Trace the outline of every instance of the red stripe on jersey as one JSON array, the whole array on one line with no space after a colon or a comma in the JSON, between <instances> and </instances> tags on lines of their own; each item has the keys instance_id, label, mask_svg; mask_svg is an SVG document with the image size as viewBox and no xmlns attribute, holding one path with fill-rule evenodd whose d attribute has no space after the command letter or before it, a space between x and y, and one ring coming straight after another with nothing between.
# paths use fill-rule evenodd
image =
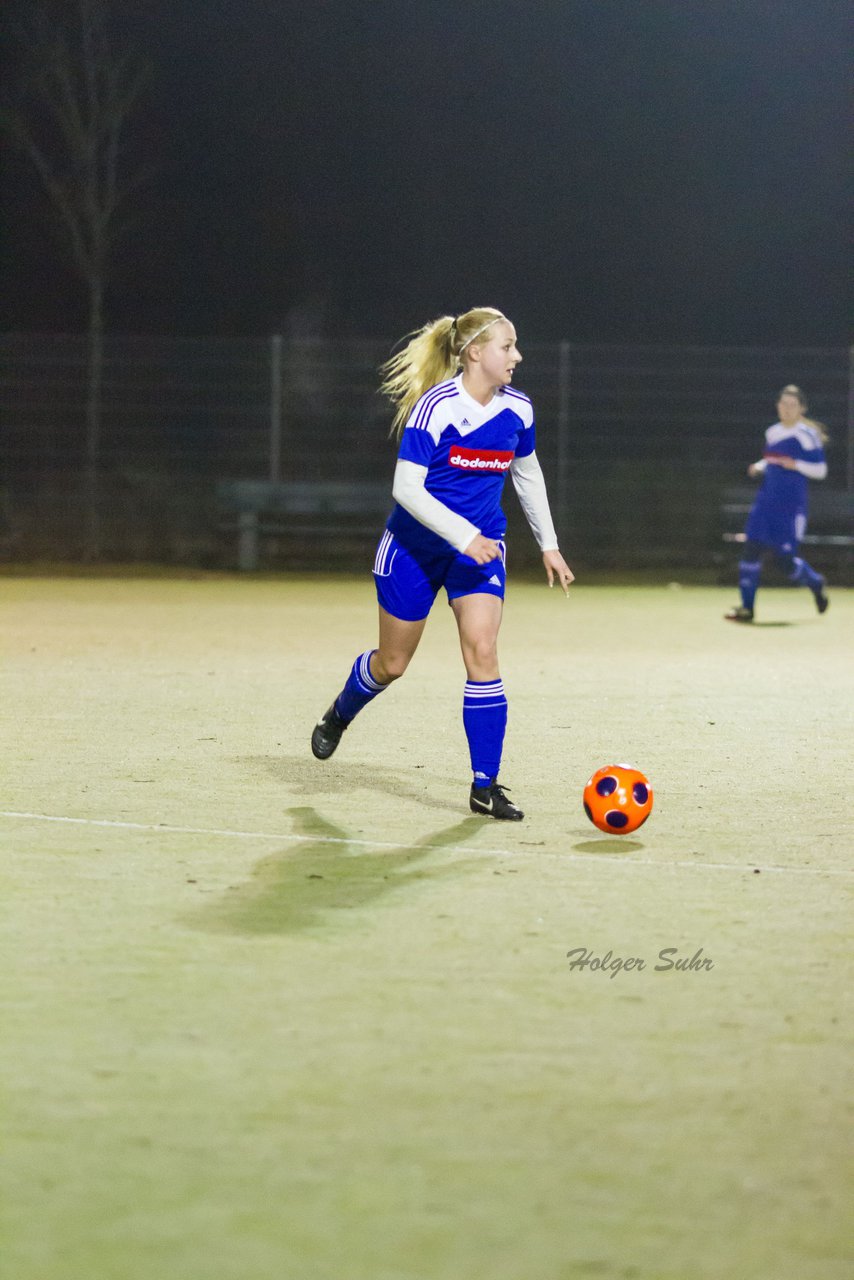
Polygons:
<instances>
[{"instance_id":1,"label":"red stripe on jersey","mask_svg":"<svg viewBox=\"0 0 854 1280\"><path fill-rule=\"evenodd\" d=\"M467 470L478 471L503 472L509 468L514 456L514 451L499 451L467 448L460 446L451 446L448 457L449 465Z\"/></svg>"}]
</instances>

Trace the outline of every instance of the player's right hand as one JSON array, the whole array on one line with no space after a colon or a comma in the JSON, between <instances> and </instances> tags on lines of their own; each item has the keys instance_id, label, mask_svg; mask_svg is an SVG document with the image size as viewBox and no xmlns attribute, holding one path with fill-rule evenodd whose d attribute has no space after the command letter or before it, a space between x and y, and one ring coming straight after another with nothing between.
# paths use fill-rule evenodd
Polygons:
<instances>
[{"instance_id":1,"label":"player's right hand","mask_svg":"<svg viewBox=\"0 0 854 1280\"><path fill-rule=\"evenodd\" d=\"M464 554L479 564L485 564L501 557L500 547L496 541L478 534L466 548Z\"/></svg>"}]
</instances>

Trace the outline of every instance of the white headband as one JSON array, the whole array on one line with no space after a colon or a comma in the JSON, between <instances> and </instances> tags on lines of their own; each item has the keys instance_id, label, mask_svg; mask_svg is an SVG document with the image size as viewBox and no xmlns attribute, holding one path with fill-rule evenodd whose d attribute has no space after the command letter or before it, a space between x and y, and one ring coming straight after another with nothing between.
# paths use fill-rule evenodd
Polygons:
<instances>
[{"instance_id":1,"label":"white headband","mask_svg":"<svg viewBox=\"0 0 854 1280\"><path fill-rule=\"evenodd\" d=\"M479 329L462 345L458 354L461 355L467 346L476 339L495 323L507 319L502 315L493 318L485 324Z\"/></svg>"}]
</instances>

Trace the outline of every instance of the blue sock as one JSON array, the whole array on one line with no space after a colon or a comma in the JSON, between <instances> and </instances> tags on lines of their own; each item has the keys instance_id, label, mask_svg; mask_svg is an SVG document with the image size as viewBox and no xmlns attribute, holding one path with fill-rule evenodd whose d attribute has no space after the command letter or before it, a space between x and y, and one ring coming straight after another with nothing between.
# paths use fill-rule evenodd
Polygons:
<instances>
[{"instance_id":1,"label":"blue sock","mask_svg":"<svg viewBox=\"0 0 854 1280\"><path fill-rule=\"evenodd\" d=\"M752 611L754 607L755 596L759 586L761 569L761 563L757 561L752 562L742 561L739 564L739 585L743 606Z\"/></svg>"},{"instance_id":2,"label":"blue sock","mask_svg":"<svg viewBox=\"0 0 854 1280\"><path fill-rule=\"evenodd\" d=\"M374 649L359 656L354 663L344 688L335 701L335 708L341 718L349 723L361 709L387 687L374 679L370 672L370 659Z\"/></svg>"},{"instance_id":3,"label":"blue sock","mask_svg":"<svg viewBox=\"0 0 854 1280\"><path fill-rule=\"evenodd\" d=\"M818 592L824 585L824 577L819 574L803 559L797 557L793 558L793 570L789 580L795 585L806 585L814 593Z\"/></svg>"},{"instance_id":4,"label":"blue sock","mask_svg":"<svg viewBox=\"0 0 854 1280\"><path fill-rule=\"evenodd\" d=\"M498 776L507 721L507 704L502 679L498 679L484 682L466 681L463 705L463 722L469 746L472 770L474 775L474 787L483 788Z\"/></svg>"}]
</instances>

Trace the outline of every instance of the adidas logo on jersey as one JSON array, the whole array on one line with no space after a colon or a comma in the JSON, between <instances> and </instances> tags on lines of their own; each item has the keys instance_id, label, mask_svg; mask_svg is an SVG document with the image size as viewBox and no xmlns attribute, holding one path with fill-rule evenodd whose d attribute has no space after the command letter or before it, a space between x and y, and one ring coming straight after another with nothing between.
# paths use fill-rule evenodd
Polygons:
<instances>
[{"instance_id":1,"label":"adidas logo on jersey","mask_svg":"<svg viewBox=\"0 0 854 1280\"><path fill-rule=\"evenodd\" d=\"M508 450L478 450L452 446L449 452L448 461L450 465L461 469L474 470L506 471L510 466L515 453Z\"/></svg>"},{"instance_id":2,"label":"adidas logo on jersey","mask_svg":"<svg viewBox=\"0 0 854 1280\"><path fill-rule=\"evenodd\" d=\"M464 417L460 425L466 427L471 426L471 425L468 419Z\"/></svg>"}]
</instances>

